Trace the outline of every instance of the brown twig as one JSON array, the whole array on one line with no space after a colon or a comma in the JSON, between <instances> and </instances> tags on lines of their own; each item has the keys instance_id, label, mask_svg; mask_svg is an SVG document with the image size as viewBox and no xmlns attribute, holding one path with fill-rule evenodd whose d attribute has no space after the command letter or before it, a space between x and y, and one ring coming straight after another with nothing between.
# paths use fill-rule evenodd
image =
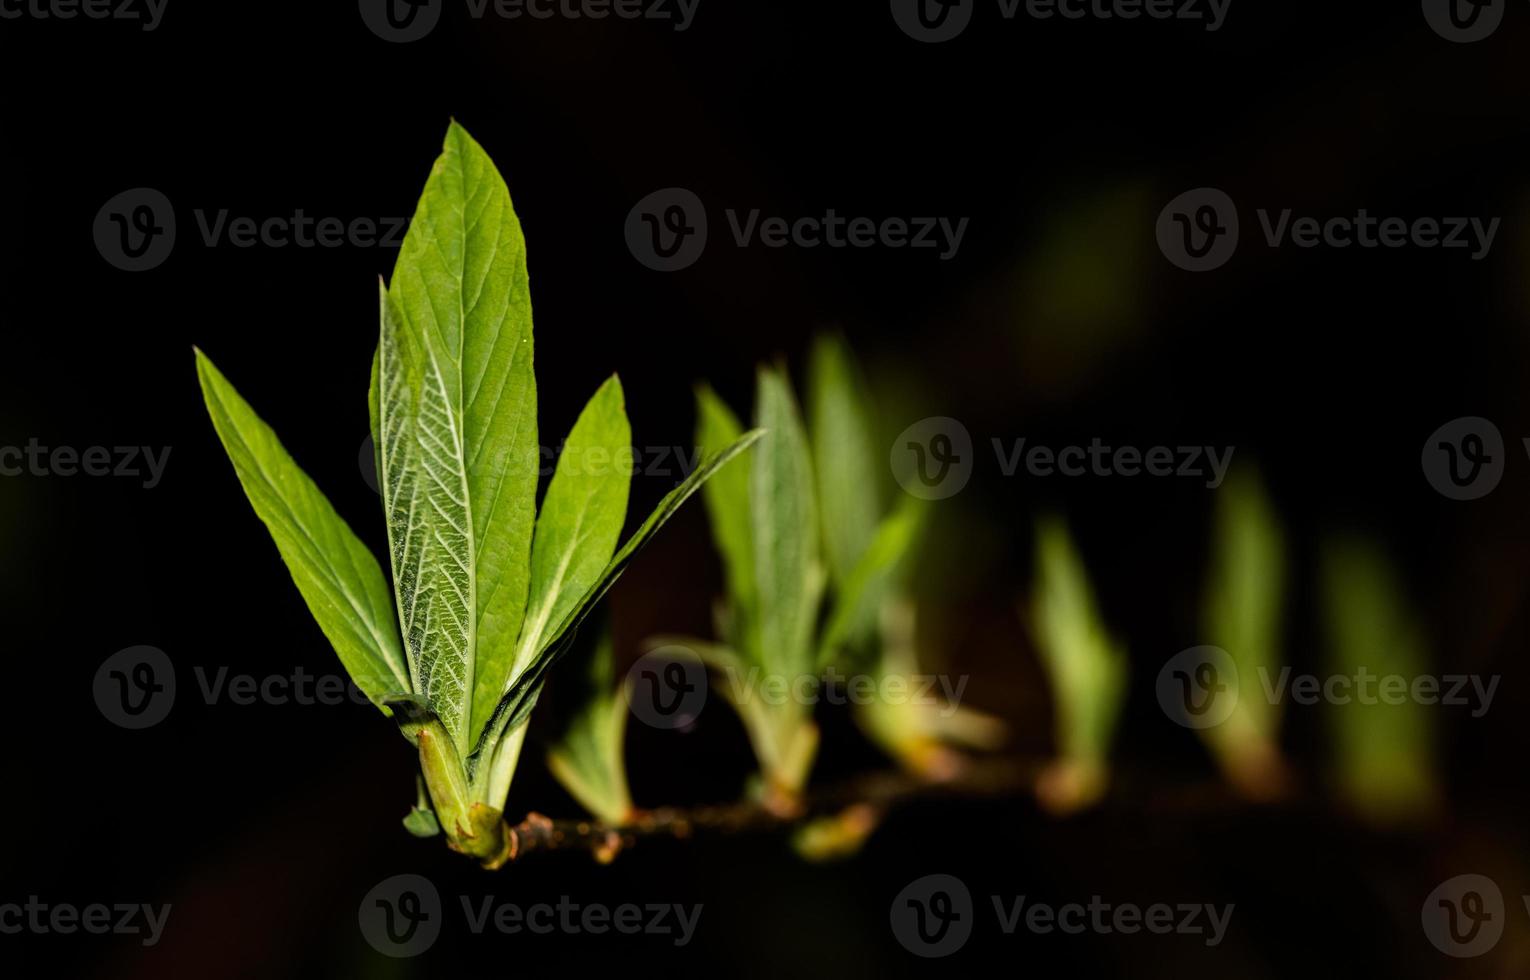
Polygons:
<instances>
[{"instance_id":1,"label":"brown twig","mask_svg":"<svg viewBox=\"0 0 1530 980\"><path fill-rule=\"evenodd\" d=\"M636 812L632 819L618 826L591 820L554 820L534 811L518 824L507 829L510 861L535 851L579 849L588 851L604 864L641 839L654 837L687 838L698 832L736 833L785 829L812 817L856 807L873 812L879 817L896 806L915 799L1006 797L1031 793L1041 765L1013 760L975 760L946 780L932 781L898 771L871 773L838 785L811 792L795 809L749 801L684 809L668 807Z\"/></svg>"}]
</instances>

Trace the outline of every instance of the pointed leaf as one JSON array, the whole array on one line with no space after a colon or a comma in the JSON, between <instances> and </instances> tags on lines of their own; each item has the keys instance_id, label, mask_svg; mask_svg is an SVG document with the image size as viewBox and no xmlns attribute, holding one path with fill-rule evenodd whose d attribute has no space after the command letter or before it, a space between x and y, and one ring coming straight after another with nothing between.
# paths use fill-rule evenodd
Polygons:
<instances>
[{"instance_id":1,"label":"pointed leaf","mask_svg":"<svg viewBox=\"0 0 1530 980\"><path fill-rule=\"evenodd\" d=\"M386 694L409 690L409 678L387 587L378 561L338 515L323 494L286 452L273 431L261 420L200 349L196 353L199 380L211 419L252 506L271 534L305 602L357 687L378 704Z\"/></svg>"},{"instance_id":2,"label":"pointed leaf","mask_svg":"<svg viewBox=\"0 0 1530 980\"><path fill-rule=\"evenodd\" d=\"M713 538L723 563L729 595L737 613L749 619L754 603L752 521L749 501L750 463L745 461L721 471L704 486L703 494ZM736 416L708 385L697 387L697 446L704 455L715 453L736 442L744 431Z\"/></svg>"},{"instance_id":3,"label":"pointed leaf","mask_svg":"<svg viewBox=\"0 0 1530 980\"><path fill-rule=\"evenodd\" d=\"M807 440L790 386L782 373L764 368L759 373L756 401L757 425L769 432L761 441L752 462L750 490L758 613L755 625L756 654L767 671L793 679L811 670L815 653L811 641L822 584L813 471Z\"/></svg>"},{"instance_id":4,"label":"pointed leaf","mask_svg":"<svg viewBox=\"0 0 1530 980\"><path fill-rule=\"evenodd\" d=\"M1286 552L1282 528L1256 474L1236 469L1217 496L1210 574L1203 605L1203 628L1206 642L1228 653L1240 680L1276 676L1281 668L1281 621L1284 611ZM1224 722L1198 730L1234 783L1254 795L1271 793L1279 776L1278 738L1280 718L1277 702L1263 697L1236 697Z\"/></svg>"},{"instance_id":5,"label":"pointed leaf","mask_svg":"<svg viewBox=\"0 0 1530 980\"><path fill-rule=\"evenodd\" d=\"M829 664L842 647L848 646L863 654L867 638L857 632L875 622L877 610L886 594L893 575L917 539L927 511L927 502L910 496L905 496L897 509L881 523L836 592L832 611L822 633L819 654L819 667Z\"/></svg>"},{"instance_id":6,"label":"pointed leaf","mask_svg":"<svg viewBox=\"0 0 1530 980\"><path fill-rule=\"evenodd\" d=\"M1327 712L1334 741L1331 756L1341 795L1366 819L1379 825L1404 824L1427 818L1439 808L1443 798L1434 710L1414 698L1388 699L1373 696L1330 705ZM1323 541L1320 562L1327 676L1354 678L1363 670L1378 678L1427 676L1430 668L1424 633L1396 571L1379 547L1366 540L1344 537ZM1260 681L1239 677L1243 700Z\"/></svg>"},{"instance_id":7,"label":"pointed leaf","mask_svg":"<svg viewBox=\"0 0 1530 980\"><path fill-rule=\"evenodd\" d=\"M869 400L845 342L837 336L822 336L815 343L810 361L808 398L811 433L827 564L836 586L841 588L876 535L882 512L880 488L882 473L875 448Z\"/></svg>"},{"instance_id":8,"label":"pointed leaf","mask_svg":"<svg viewBox=\"0 0 1530 980\"><path fill-rule=\"evenodd\" d=\"M439 363L401 324L394 302L385 298L380 356L380 427L382 434L380 486L385 503L400 620L409 653L412 677L455 747L465 739L471 705L476 620L473 614L476 584L473 564L474 542L460 419Z\"/></svg>"},{"instance_id":9,"label":"pointed leaf","mask_svg":"<svg viewBox=\"0 0 1530 980\"><path fill-rule=\"evenodd\" d=\"M519 674L498 704L469 761L470 772L476 782L487 777L481 770L486 751L508 729L513 729L524 722L545 680L547 670L566 652L579 625L609 590L631 561L680 507L720 469L764 436L763 430L751 430L726 449L708 458L677 487L667 494L643 523L620 548L595 584L554 630L549 631L547 644Z\"/></svg>"},{"instance_id":10,"label":"pointed leaf","mask_svg":"<svg viewBox=\"0 0 1530 980\"><path fill-rule=\"evenodd\" d=\"M1083 562L1064 523L1049 518L1038 525L1036 566L1037 592L1033 611L1038 649L1056 698L1057 736L1063 755L1073 762L1104 766L1126 691L1127 662L1124 649L1108 632L1100 614Z\"/></svg>"},{"instance_id":11,"label":"pointed leaf","mask_svg":"<svg viewBox=\"0 0 1530 980\"><path fill-rule=\"evenodd\" d=\"M532 589L515 665L518 672L545 644L548 630L558 626L599 578L612 557L624 525L631 478L631 437L620 380L614 375L601 386L583 410L566 441L538 517L532 551Z\"/></svg>"},{"instance_id":12,"label":"pointed leaf","mask_svg":"<svg viewBox=\"0 0 1530 980\"><path fill-rule=\"evenodd\" d=\"M433 169L401 249L388 292L393 329L385 323L380 355L381 469L402 618L422 688L461 752L465 752L482 721L474 715L474 703L492 704L515 650L527 598L538 459L531 313L524 241L505 183L481 147L454 122ZM475 686L481 678L491 694L475 701Z\"/></svg>"}]
</instances>

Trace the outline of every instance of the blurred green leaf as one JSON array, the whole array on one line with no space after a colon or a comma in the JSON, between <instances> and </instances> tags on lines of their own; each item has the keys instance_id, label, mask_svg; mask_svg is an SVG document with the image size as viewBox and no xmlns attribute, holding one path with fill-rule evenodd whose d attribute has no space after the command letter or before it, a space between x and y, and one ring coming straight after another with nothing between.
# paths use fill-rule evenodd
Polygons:
<instances>
[{"instance_id":1,"label":"blurred green leaf","mask_svg":"<svg viewBox=\"0 0 1530 980\"><path fill-rule=\"evenodd\" d=\"M1032 613L1040 659L1052 685L1056 705L1057 737L1064 766L1054 770L1054 802L1065 808L1088 804L1103 790L1108 766L1108 756L1125 693L1128 668L1124 647L1109 634L1100 614L1082 561L1063 521L1048 517L1037 523L1036 592Z\"/></svg>"},{"instance_id":2,"label":"blurred green leaf","mask_svg":"<svg viewBox=\"0 0 1530 980\"><path fill-rule=\"evenodd\" d=\"M1330 704L1327 710L1334 736L1334 772L1341 794L1363 817L1380 824L1406 823L1429 817L1440 802L1433 709L1408 697L1393 705L1377 697L1366 703L1353 696L1347 704ZM1377 677L1396 675L1411 681L1428 671L1424 636L1391 565L1375 545L1349 538L1326 541L1322 552L1321 581L1327 637L1327 669L1330 676L1355 677L1362 668Z\"/></svg>"},{"instance_id":3,"label":"blurred green leaf","mask_svg":"<svg viewBox=\"0 0 1530 980\"><path fill-rule=\"evenodd\" d=\"M629 818L633 808L628 786L624 757L624 738L628 714L629 690L615 681L615 654L610 632L604 631L592 646L578 690L575 710L548 752L548 765L555 778L593 815L611 824L622 824Z\"/></svg>"},{"instance_id":4,"label":"blurred green leaf","mask_svg":"<svg viewBox=\"0 0 1530 980\"><path fill-rule=\"evenodd\" d=\"M755 603L752 519L749 498L753 459L742 461L718 473L702 490L713 538L723 562L729 596L739 618L752 620ZM697 425L696 440L701 453L713 453L733 443L742 435L743 429L737 417L709 386L702 385L697 388Z\"/></svg>"},{"instance_id":5,"label":"blurred green leaf","mask_svg":"<svg viewBox=\"0 0 1530 980\"><path fill-rule=\"evenodd\" d=\"M932 698L876 699L856 705L855 720L862 731L905 770L922 777L938 781L957 775L966 761L958 750L994 750L1000 748L1007 736L1007 727L1001 720L964 705L950 703L943 697ZM919 672L915 603L905 597L894 595L884 602L879 619L880 656L871 671L880 690L895 678L908 687Z\"/></svg>"},{"instance_id":6,"label":"blurred green leaf","mask_svg":"<svg viewBox=\"0 0 1530 980\"><path fill-rule=\"evenodd\" d=\"M752 537L757 597L756 648L753 653L765 670L791 679L812 672L816 651L812 639L823 583L814 477L807 437L785 372L762 368L757 376L756 425L768 433L760 440L752 462L750 496Z\"/></svg>"},{"instance_id":7,"label":"blurred green leaf","mask_svg":"<svg viewBox=\"0 0 1530 980\"><path fill-rule=\"evenodd\" d=\"M1279 711L1274 699L1254 695L1263 681L1278 676L1282 665L1281 623L1286 591L1286 555L1283 532L1255 470L1236 470L1216 496L1210 574L1203 605L1203 628L1207 642L1226 651L1233 661L1243 694L1224 723L1199 730L1236 786L1254 796L1268 796L1278 791L1284 777L1278 751Z\"/></svg>"},{"instance_id":8,"label":"blurred green leaf","mask_svg":"<svg viewBox=\"0 0 1530 980\"><path fill-rule=\"evenodd\" d=\"M868 634L887 595L891 578L918 538L927 512L927 502L905 494L895 511L879 524L835 592L831 612L822 633L818 659L820 668L830 665L836 657L850 648L847 669L865 665L867 661L865 646L870 638Z\"/></svg>"},{"instance_id":9,"label":"blurred green leaf","mask_svg":"<svg viewBox=\"0 0 1530 980\"><path fill-rule=\"evenodd\" d=\"M834 585L842 589L873 540L882 517L881 492L883 466L879 464L869 412L869 399L844 340L836 335L822 335L814 342L809 366L808 400L811 437L828 568Z\"/></svg>"}]
</instances>

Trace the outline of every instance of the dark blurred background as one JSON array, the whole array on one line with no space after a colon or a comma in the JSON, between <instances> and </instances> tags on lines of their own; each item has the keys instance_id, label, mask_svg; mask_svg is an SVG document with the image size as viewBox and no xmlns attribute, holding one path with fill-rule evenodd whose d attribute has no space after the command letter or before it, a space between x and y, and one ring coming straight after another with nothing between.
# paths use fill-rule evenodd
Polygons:
<instances>
[{"instance_id":1,"label":"dark blurred background","mask_svg":"<svg viewBox=\"0 0 1530 980\"><path fill-rule=\"evenodd\" d=\"M795 5L702 1L687 31L662 21L473 18L455 1L423 41L392 45L370 32L354 5L170 4L154 32L116 21L0 19L4 188L0 306L8 371L0 391L0 445L172 447L164 479L0 478L0 550L11 787L0 813L0 901L172 903L165 940L146 950L132 937L0 935L0 963L48 962L65 975L375 977L611 969L754 976L904 975L981 966L1105 976L1518 976L1530 968L1524 769L1530 460L1526 344L1528 7L1511 3L1497 34L1476 44L1448 44L1413 5L1233 3L1219 32L1195 22L1001 19L989 3L957 40L922 45L900 31L884 2ZM214 357L363 538L382 550L377 501L359 472L379 276L392 270L393 249L206 247L193 213L368 218L409 215L452 116L482 143L507 177L529 243L543 434L558 438L605 374L622 373L638 445L689 445L693 384L704 377L744 412L756 362L783 356L797 373L815 332L841 329L899 409L890 431L929 414L961 419L980 448L973 483L942 507L922 641L935 662L973 677L967 700L1011 721L1018 753L1051 751L1051 703L1017 608L1030 591L1032 518L1046 508L1067 513L1110 621L1134 662L1111 795L1097 811L1057 821L1023 798L901 808L855 859L807 865L774 834L644 843L605 868L576 853L542 855L491 874L398 826L414 792L411 750L372 707L204 704L190 668L264 675L340 669L241 493L200 403L190 346ZM1228 804L1203 745L1160 713L1152 682L1164 658L1195 644L1213 492L1188 480L1004 479L986 448L992 438L1087 444L1094 436L1121 445L1236 445L1239 459L1258 459L1291 538L1292 594L1285 654L1300 671L1318 668L1315 549L1332 532L1365 534L1396 564L1436 669L1503 675L1492 712L1438 716L1446 812L1424 828L1377 832L1339 813L1327 792L1321 712L1288 712L1284 737L1302 792L1273 808ZM953 873L984 896L1237 903L1228 940L1212 950L1193 937L1003 936L990 920L955 958L923 962L892 940L888 903L912 879ZM380 879L424 873L447 898L705 903L697 938L470 935L457 914L429 954L395 963L375 954L357 931L357 902ZM623 664L651 632L706 632L720 574L694 504L635 565L610 600ZM719 707L684 734L631 726L628 760L639 805L735 799L752 764L741 727ZM1265 248L1253 209L1350 216L1361 206L1378 215L1502 217L1492 252ZM776 215L968 216L961 251L734 247L725 208ZM1471 871L1494 876L1507 898L1505 938L1490 956L1457 962L1431 947L1419 925L1420 902L1442 880ZM1222 270L1187 274L1159 254L1153 226L1166 201L1196 186L1222 187L1241 206L1244 244ZM119 729L96 711L91 682L105 657L137 643L163 648L177 665L180 693L170 719L146 732ZM1476 502L1447 501L1423 479L1419 450L1434 428L1466 414L1496 421L1510 453L1502 485ZM622 224L640 197L667 186L694 190L711 212L711 243L695 266L669 274L647 270L628 251ZM152 272L119 272L96 251L91 222L109 197L138 186L162 191L180 225L173 255ZM509 811L578 815L531 747L513 785ZM885 764L845 720L826 712L822 780ZM674 476L636 478L632 511L647 512Z\"/></svg>"}]
</instances>

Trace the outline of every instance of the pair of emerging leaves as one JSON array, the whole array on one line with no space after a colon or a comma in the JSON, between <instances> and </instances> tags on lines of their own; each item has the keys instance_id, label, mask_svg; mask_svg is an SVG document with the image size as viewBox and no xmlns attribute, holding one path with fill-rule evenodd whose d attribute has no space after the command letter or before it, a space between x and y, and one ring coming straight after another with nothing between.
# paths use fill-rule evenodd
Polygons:
<instances>
[{"instance_id":1,"label":"pair of emerging leaves","mask_svg":"<svg viewBox=\"0 0 1530 980\"><path fill-rule=\"evenodd\" d=\"M1204 633L1229 656L1237 676L1231 707L1221 724L1198 730L1239 792L1256 799L1275 798L1290 788L1291 777L1280 749L1280 713L1274 699L1247 694L1271 685L1285 667L1281 630L1290 573L1285 533L1269 497L1254 471L1234 472L1219 493L1211 572L1203 612ZM1362 668L1377 676L1419 676L1427 671L1427 655L1407 595L1392 565L1375 545L1358 538L1325 539L1320 551L1319 570L1330 676L1353 676ZM1364 818L1382 824L1411 821L1431 814L1440 802L1430 712L1415 704L1353 704L1333 711L1334 769L1342 796Z\"/></svg>"},{"instance_id":2,"label":"pair of emerging leaves","mask_svg":"<svg viewBox=\"0 0 1530 980\"><path fill-rule=\"evenodd\" d=\"M254 509L267 526L308 606L360 690L398 717L405 734L419 746L430 797L453 846L491 861L498 855L500 818L529 713L551 665L567 646L575 629L643 544L710 475L760 435L740 432L673 490L619 550L616 546L625 521L629 478L616 467L580 468L596 448L617 459L632 446L621 385L613 375L590 400L564 443L571 466L559 466L536 510L539 452L531 312L524 239L505 183L482 148L454 122L424 190L381 303L381 330L369 400L394 585L391 596L378 563L244 400L199 350L198 371L210 415Z\"/></svg>"},{"instance_id":3,"label":"pair of emerging leaves","mask_svg":"<svg viewBox=\"0 0 1530 980\"><path fill-rule=\"evenodd\" d=\"M1058 517L1038 521L1036 543L1036 593L1030 610L1038 652L1053 689L1059 758L1041 777L1038 788L1042 802L1057 811L1072 811L1095 803L1107 788L1110 751L1126 692L1128 664L1123 645L1107 628L1083 561L1067 527ZM1218 496L1210 575L1203 603L1203 628L1230 657L1239 677L1252 679L1260 672L1279 668L1279 627L1284 589L1284 544L1280 528L1257 476L1240 470L1234 473ZM1268 700L1237 696L1237 684L1231 685L1231 710L1223 723L1198 730L1234 784L1253 795L1269 795L1278 777L1277 714Z\"/></svg>"},{"instance_id":4,"label":"pair of emerging leaves","mask_svg":"<svg viewBox=\"0 0 1530 980\"><path fill-rule=\"evenodd\" d=\"M799 792L816 749L816 732L805 703L772 704L748 691L753 679L785 678L796 691L799 679L815 677L830 665L864 671L873 652L875 618L896 569L916 539L922 518L921 502L910 498L886 514L881 491L884 479L868 403L847 348L836 338L821 338L813 350L809 373L810 437L783 369L762 368L757 374L755 425L767 432L748 461L719 475L703 490L714 538L724 566L728 597L720 616L721 646L684 641L730 678L723 691L739 710L771 787L787 794ZM709 387L698 389L698 447L712 453L740 439L743 429L736 416Z\"/></svg>"}]
</instances>

